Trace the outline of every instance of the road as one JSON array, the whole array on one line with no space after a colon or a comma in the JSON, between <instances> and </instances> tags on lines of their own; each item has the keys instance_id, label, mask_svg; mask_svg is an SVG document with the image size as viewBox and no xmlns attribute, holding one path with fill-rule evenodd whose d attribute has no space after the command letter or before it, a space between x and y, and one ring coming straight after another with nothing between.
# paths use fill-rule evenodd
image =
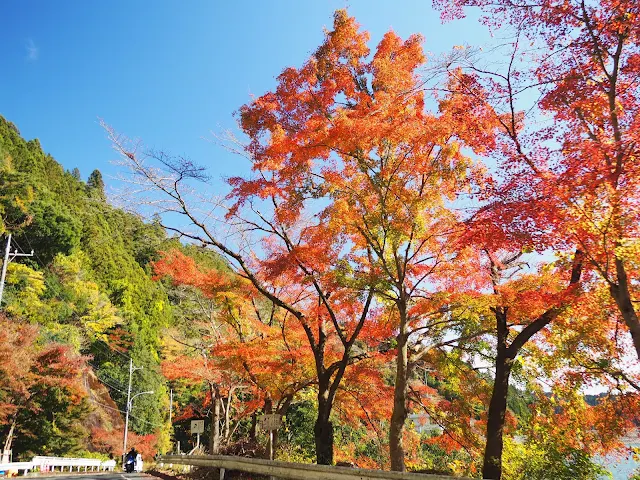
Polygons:
<instances>
[{"instance_id":1,"label":"road","mask_svg":"<svg viewBox=\"0 0 640 480\"><path fill-rule=\"evenodd\" d=\"M52 475L28 475L40 479L73 480L151 480L156 477L143 473L127 473L115 471L113 472L95 472L79 473L66 475L62 474Z\"/></svg>"}]
</instances>

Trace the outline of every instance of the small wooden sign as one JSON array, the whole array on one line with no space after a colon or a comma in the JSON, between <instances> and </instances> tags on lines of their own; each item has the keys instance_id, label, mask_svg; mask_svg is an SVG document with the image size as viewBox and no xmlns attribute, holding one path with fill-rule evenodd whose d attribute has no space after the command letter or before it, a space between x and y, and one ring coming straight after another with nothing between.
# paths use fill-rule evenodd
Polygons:
<instances>
[{"instance_id":1,"label":"small wooden sign","mask_svg":"<svg viewBox=\"0 0 640 480\"><path fill-rule=\"evenodd\" d=\"M259 417L259 425L262 430L269 431L278 430L282 424L282 415L278 414L264 414Z\"/></svg>"}]
</instances>

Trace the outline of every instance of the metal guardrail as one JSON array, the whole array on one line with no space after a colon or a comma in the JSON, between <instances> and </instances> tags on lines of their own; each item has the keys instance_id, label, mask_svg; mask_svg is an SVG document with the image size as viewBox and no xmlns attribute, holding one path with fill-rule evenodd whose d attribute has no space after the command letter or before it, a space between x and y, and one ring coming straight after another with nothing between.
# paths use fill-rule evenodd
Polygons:
<instances>
[{"instance_id":1,"label":"metal guardrail","mask_svg":"<svg viewBox=\"0 0 640 480\"><path fill-rule=\"evenodd\" d=\"M58 467L62 473L68 466L68 471L72 472L74 468L78 471L82 470L87 471L103 471L107 470L114 471L116 464L115 460L102 461L98 459L72 458L43 456L36 456L29 462L22 462L0 463L0 471L22 471L26 473L37 468L42 472L52 472Z\"/></svg>"},{"instance_id":2,"label":"metal guardrail","mask_svg":"<svg viewBox=\"0 0 640 480\"><path fill-rule=\"evenodd\" d=\"M432 480L472 480L467 478L433 474L422 474L407 472L394 472L311 464L302 464L233 456L215 455L163 455L157 460L162 464L169 464L219 468L219 469L240 471L257 474L272 476L280 479L299 480Z\"/></svg>"},{"instance_id":3,"label":"metal guardrail","mask_svg":"<svg viewBox=\"0 0 640 480\"><path fill-rule=\"evenodd\" d=\"M11 471L22 471L26 474L29 469L30 471L33 467L31 462L11 462L9 463L0 463L0 471L6 472Z\"/></svg>"}]
</instances>

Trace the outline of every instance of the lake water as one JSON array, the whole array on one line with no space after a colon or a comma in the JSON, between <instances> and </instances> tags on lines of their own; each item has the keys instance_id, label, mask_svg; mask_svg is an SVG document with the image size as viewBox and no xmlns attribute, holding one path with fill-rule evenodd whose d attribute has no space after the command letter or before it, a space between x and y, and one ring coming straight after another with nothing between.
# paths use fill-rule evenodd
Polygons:
<instances>
[{"instance_id":1,"label":"lake water","mask_svg":"<svg viewBox=\"0 0 640 480\"><path fill-rule=\"evenodd\" d=\"M606 457L602 463L613 475L613 480L627 480L634 470L640 468L640 463L634 460L632 455L630 453L627 458L618 456L610 457ZM640 441L635 439L632 441L626 442L627 446L638 448L640 448ZM603 477L604 479L608 477Z\"/></svg>"}]
</instances>

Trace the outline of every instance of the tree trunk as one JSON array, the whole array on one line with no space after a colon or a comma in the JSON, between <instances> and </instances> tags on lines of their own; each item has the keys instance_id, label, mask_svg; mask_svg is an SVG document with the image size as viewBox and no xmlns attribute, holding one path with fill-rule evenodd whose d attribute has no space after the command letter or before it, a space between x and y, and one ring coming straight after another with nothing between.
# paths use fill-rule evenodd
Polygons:
<instances>
[{"instance_id":1,"label":"tree trunk","mask_svg":"<svg viewBox=\"0 0 640 480\"><path fill-rule=\"evenodd\" d=\"M250 440L255 440L257 437L257 412L254 412L251 417Z\"/></svg>"},{"instance_id":2,"label":"tree trunk","mask_svg":"<svg viewBox=\"0 0 640 480\"><path fill-rule=\"evenodd\" d=\"M224 439L226 445L230 442L230 423L231 417L230 412L232 403L233 393L233 389L230 388L225 411Z\"/></svg>"},{"instance_id":3,"label":"tree trunk","mask_svg":"<svg viewBox=\"0 0 640 480\"><path fill-rule=\"evenodd\" d=\"M390 425L389 439L391 470L402 472L406 470L404 458L403 435L404 427L408 414L408 363L407 336L404 332L404 325L401 325L401 332L397 337L397 342L396 373L394 391L394 402Z\"/></svg>"},{"instance_id":4,"label":"tree trunk","mask_svg":"<svg viewBox=\"0 0 640 480\"><path fill-rule=\"evenodd\" d=\"M274 436L272 431L267 431L268 439L267 449L266 454L266 458L273 461L275 452L273 440ZM273 414L273 401L268 393L265 398L263 410L264 414Z\"/></svg>"},{"instance_id":5,"label":"tree trunk","mask_svg":"<svg viewBox=\"0 0 640 480\"><path fill-rule=\"evenodd\" d=\"M2 452L0 452L0 462L5 463L9 463L9 452L11 448L14 435L15 427L17 423L17 414L16 414L9 430Z\"/></svg>"},{"instance_id":6,"label":"tree trunk","mask_svg":"<svg viewBox=\"0 0 640 480\"><path fill-rule=\"evenodd\" d=\"M507 401L509 381L512 359L508 358L504 350L499 347L496 363L495 379L491 398L488 413L486 437L486 443L483 468L483 478L491 480L500 480L502 472L503 432L507 407Z\"/></svg>"},{"instance_id":7,"label":"tree trunk","mask_svg":"<svg viewBox=\"0 0 640 480\"><path fill-rule=\"evenodd\" d=\"M610 291L631 334L634 346L639 360L640 360L640 322L632 301L629 289L627 275L622 260L615 259L618 283L610 286Z\"/></svg>"},{"instance_id":8,"label":"tree trunk","mask_svg":"<svg viewBox=\"0 0 640 480\"><path fill-rule=\"evenodd\" d=\"M211 411L211 424L209 448L209 452L214 455L219 453L220 445L220 397L217 392L212 389L212 403L213 403Z\"/></svg>"},{"instance_id":9,"label":"tree trunk","mask_svg":"<svg viewBox=\"0 0 640 480\"><path fill-rule=\"evenodd\" d=\"M272 433L271 439L272 445L271 445L274 457L275 459L275 455L279 443L279 439L278 430L273 430Z\"/></svg>"},{"instance_id":10,"label":"tree trunk","mask_svg":"<svg viewBox=\"0 0 640 480\"><path fill-rule=\"evenodd\" d=\"M316 451L316 460L318 465L333 465L333 426L330 420L330 416L332 408L332 402L330 398L329 380L319 380L318 403L318 413L314 428L314 432Z\"/></svg>"}]
</instances>

